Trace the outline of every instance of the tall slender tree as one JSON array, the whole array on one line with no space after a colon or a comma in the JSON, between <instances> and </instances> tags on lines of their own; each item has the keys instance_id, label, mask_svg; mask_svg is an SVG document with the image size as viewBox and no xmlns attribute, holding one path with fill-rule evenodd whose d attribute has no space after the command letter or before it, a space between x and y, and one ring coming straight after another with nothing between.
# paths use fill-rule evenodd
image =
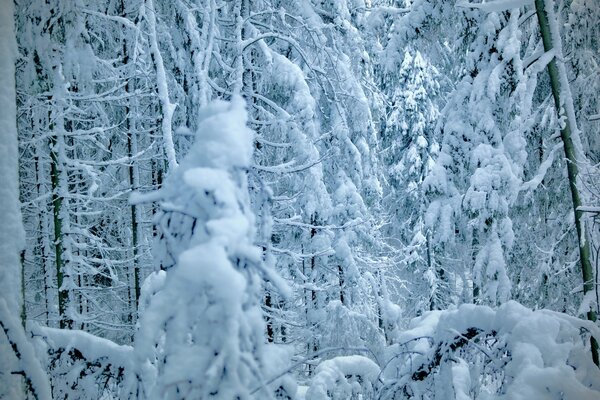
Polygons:
<instances>
[{"instance_id":1,"label":"tall slender tree","mask_svg":"<svg viewBox=\"0 0 600 400\"><path fill-rule=\"evenodd\" d=\"M1 218L3 222L0 231L0 357L2 361L2 372L0 376L0 396L4 398L24 398L30 393L37 399L51 399L50 387L44 372L35 356L33 348L25 334L25 311L23 302L21 253L25 247L25 236L21 216L19 197L17 116L15 72L15 65L17 57L17 45L15 37L14 10L12 2L4 1L0 5L0 70L3 72L0 77L0 129L3 133L3 139L0 145L0 173L3 177L3 183L0 188Z\"/></svg>"},{"instance_id":2,"label":"tall slender tree","mask_svg":"<svg viewBox=\"0 0 600 400\"><path fill-rule=\"evenodd\" d=\"M579 185L579 165L585 163L585 156L579 135L572 97L564 63L556 60L563 58L562 44L553 2L546 2L542 0L536 0L535 5L545 52L553 52L554 57L548 64L548 72L555 105L559 118L563 119L561 129L561 137L566 158L569 184L575 218L575 224L579 246L579 260L583 283L583 295L595 295L595 281L591 261L590 247L583 221L583 212L580 208L582 203ZM592 354L595 364L600 366L600 361L598 351L598 343L593 337L591 340ZM596 312L590 308L587 312L587 318L591 321L596 321Z\"/></svg>"}]
</instances>

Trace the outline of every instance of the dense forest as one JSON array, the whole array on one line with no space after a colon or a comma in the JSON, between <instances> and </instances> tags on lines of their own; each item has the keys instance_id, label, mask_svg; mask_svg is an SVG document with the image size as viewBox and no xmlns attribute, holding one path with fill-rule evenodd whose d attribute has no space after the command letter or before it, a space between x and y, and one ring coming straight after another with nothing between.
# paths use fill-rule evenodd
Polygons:
<instances>
[{"instance_id":1,"label":"dense forest","mask_svg":"<svg viewBox=\"0 0 600 400\"><path fill-rule=\"evenodd\" d=\"M593 0L0 0L0 353L0 399L338 399L600 399L600 363L598 358L600 291L600 4Z\"/></svg>"}]
</instances>

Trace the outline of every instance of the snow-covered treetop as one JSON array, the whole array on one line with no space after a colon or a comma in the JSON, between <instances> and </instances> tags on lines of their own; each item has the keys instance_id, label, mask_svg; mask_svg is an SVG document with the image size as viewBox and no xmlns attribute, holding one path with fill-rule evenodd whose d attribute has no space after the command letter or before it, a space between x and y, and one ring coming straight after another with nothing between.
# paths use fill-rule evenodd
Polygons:
<instances>
[{"instance_id":1,"label":"snow-covered treetop","mask_svg":"<svg viewBox=\"0 0 600 400\"><path fill-rule=\"evenodd\" d=\"M242 167L246 168L250 166L253 148L254 132L246 126L247 114L244 101L241 97L236 95L228 102L221 100L216 100L198 112L198 123L199 129L196 133L196 141L181 164L181 170L187 170L193 167L210 167L219 168Z\"/></svg>"}]
</instances>

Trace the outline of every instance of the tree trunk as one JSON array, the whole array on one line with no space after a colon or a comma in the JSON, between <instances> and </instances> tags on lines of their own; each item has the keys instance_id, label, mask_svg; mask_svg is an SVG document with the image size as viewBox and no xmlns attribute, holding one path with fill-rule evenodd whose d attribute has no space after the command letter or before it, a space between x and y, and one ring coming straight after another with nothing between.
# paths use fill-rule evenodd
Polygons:
<instances>
[{"instance_id":1,"label":"tree trunk","mask_svg":"<svg viewBox=\"0 0 600 400\"><path fill-rule=\"evenodd\" d=\"M161 122L163 138L163 146L168 162L168 170L172 172L178 164L176 160L175 149L172 134L172 118L176 105L171 103L166 73L161 53L158 44L159 40L156 28L156 17L154 4L153 0L146 0L146 19L148 26L151 56L155 69L156 74L158 95L161 109Z\"/></svg>"},{"instance_id":2,"label":"tree trunk","mask_svg":"<svg viewBox=\"0 0 600 400\"><path fill-rule=\"evenodd\" d=\"M58 307L60 324L60 328L66 328L70 326L70 322L66 319L66 307L68 300L68 291L62 288L64 279L63 246L62 211L63 199L60 194L60 173L58 165L59 161L56 147L58 146L57 140L56 136L52 136L50 140L51 154L51 174L52 194L53 216L54 235L55 257L55 265L57 281L58 297Z\"/></svg>"},{"instance_id":3,"label":"tree trunk","mask_svg":"<svg viewBox=\"0 0 600 400\"><path fill-rule=\"evenodd\" d=\"M575 147L579 144L578 135L578 130L574 116L572 100L564 65L557 62L557 57L562 59L561 43L555 43L560 37L557 31L558 22L554 13L554 9L544 0L535 0L535 5L545 52L555 50L555 56L548 65L548 69L554 101L560 119L564 120L564 124L561 130L561 137L567 161L567 170L575 217L575 222L579 245L580 263L583 281L583 289L584 295L594 290L594 276L590 256L589 243L582 222L583 212L578 209L582 205L577 183L578 175L578 159L582 154L582 149ZM599 362L597 341L591 337L591 346L593 361L598 366ZM596 313L590 309L587 313L588 320L596 322Z\"/></svg>"},{"instance_id":4,"label":"tree trunk","mask_svg":"<svg viewBox=\"0 0 600 400\"><path fill-rule=\"evenodd\" d=\"M0 144L0 173L2 180L0 187L0 263L0 348L2 370L0 374L0 398L28 398L28 391L37 399L51 399L50 387L44 372L35 357L34 351L23 328L19 323L19 313L24 312L22 286L22 252L25 247L25 234L23 226L19 196L19 167L18 158L19 152L18 143L15 68L18 53L15 35L14 14L14 6L12 1L0 1L0 130L2 137Z\"/></svg>"},{"instance_id":5,"label":"tree trunk","mask_svg":"<svg viewBox=\"0 0 600 400\"><path fill-rule=\"evenodd\" d=\"M139 189L139 175L137 163L132 159L138 150L135 122L132 123L130 99L128 99L124 109L125 119L125 128L127 135L127 146L129 161L128 172L129 184L132 191ZM133 315L138 309L141 290L140 287L139 252L139 235L138 210L136 204L130 205L130 218L132 237L131 241L132 251L133 279L135 307L129 318L133 323ZM123 65L127 67L130 62L127 39L124 37L122 46L123 52ZM133 85L128 77L125 87L125 92L129 94L133 92L132 87ZM122 0L120 4L121 17L127 17L125 11L125 1Z\"/></svg>"}]
</instances>

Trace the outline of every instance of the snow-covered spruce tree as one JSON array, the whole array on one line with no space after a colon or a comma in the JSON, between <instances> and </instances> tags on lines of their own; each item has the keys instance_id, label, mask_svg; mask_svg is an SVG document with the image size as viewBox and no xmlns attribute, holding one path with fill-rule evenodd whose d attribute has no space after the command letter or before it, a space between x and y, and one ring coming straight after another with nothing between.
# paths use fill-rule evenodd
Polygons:
<instances>
[{"instance_id":1,"label":"snow-covered spruce tree","mask_svg":"<svg viewBox=\"0 0 600 400\"><path fill-rule=\"evenodd\" d=\"M462 53L452 51L464 27L464 21L460 20L451 2L434 0L417 0L408 2L373 1L366 24L371 37L372 55L377 85L383 96L383 112L379 131L387 182L384 195L384 210L388 214L385 229L390 244L398 250L393 274L399 278L399 282L390 284L394 300L403 306L404 322L430 308L439 308L455 302L453 271L443 265L444 252L434 246L431 229L423 219L428 204L423 185L424 179L429 173L439 151L440 135L436 125L441 110L456 80Z\"/></svg>"},{"instance_id":2,"label":"snow-covered spruce tree","mask_svg":"<svg viewBox=\"0 0 600 400\"><path fill-rule=\"evenodd\" d=\"M434 249L444 252L446 259L442 267L460 276L462 290L460 302L471 301L497 304L507 300L510 296L511 284L507 274L506 255L513 243L514 237L509 211L519 191L526 156L524 135L530 124L527 91L527 81L524 77L520 51L521 47L518 9L505 12L491 12L468 10L461 12L463 18L469 18L474 37L464 36L463 48L468 50L462 77L443 110L439 125L441 136L441 149L435 165L424 182L426 194L430 202L424 222L432 229Z\"/></svg>"},{"instance_id":3,"label":"snow-covered spruce tree","mask_svg":"<svg viewBox=\"0 0 600 400\"><path fill-rule=\"evenodd\" d=\"M402 274L411 293L430 293L426 297L407 294L405 298L407 303L406 308L420 313L426 310L445 308L451 300L448 295L448 281L447 272L442 268L432 252L429 229L425 226L424 217L426 206L423 202L424 195L423 184L425 178L430 172L439 151L439 146L435 132L435 124L439 115L438 107L440 86L438 82L440 78L437 69L421 55L418 50L406 50L400 67L386 74L388 89L391 93L390 104L382 139L385 147L384 156L387 165L390 189L385 201L391 218L388 229L390 236L400 241L405 251Z\"/></svg>"},{"instance_id":4,"label":"snow-covered spruce tree","mask_svg":"<svg viewBox=\"0 0 600 400\"><path fill-rule=\"evenodd\" d=\"M304 23L295 40L303 44L303 52L314 55L311 61L295 48L288 57L296 61L304 73L311 96L315 99L316 109L315 121L319 135L315 144L323 159L320 165L324 184L330 194L331 210L319 209L316 223L308 221L314 229L314 241L322 250L331 247L330 254L324 257L308 259L311 289L310 316L321 337L315 337L316 348L357 346L378 347L382 338L380 328L384 327L383 319L388 315L381 282L386 271L384 263L379 258L384 247L377 230L377 215L381 191L379 163L375 156L378 148L371 106L376 103L372 89L372 74L365 43L359 30L364 9L344 1L322 3L310 8L291 3L287 8L288 14L301 16ZM365 333L360 337L338 334L340 325L343 331L359 330ZM324 309L335 318L324 318ZM290 17L290 30L297 23Z\"/></svg>"},{"instance_id":5,"label":"snow-covered spruce tree","mask_svg":"<svg viewBox=\"0 0 600 400\"><path fill-rule=\"evenodd\" d=\"M364 2L334 1L315 5L311 17L322 33L319 37L324 46L321 52L311 51L319 55L317 59L323 70L322 87L311 85L314 93L318 94L319 119L321 131L320 152L326 156L323 162L324 180L332 195L332 245L334 252L327 260L329 271L337 269L337 275L325 272L324 288L319 295L331 318L324 320L322 346L367 347L379 357L386 336L396 317L387 297L385 281L390 274L388 251L378 227L382 226L381 203L383 173L378 155L380 147L376 134L377 116L381 114L380 94L374 85L374 73L367 50L368 46L362 32L366 11ZM339 335L339 331L360 331L359 336Z\"/></svg>"},{"instance_id":6,"label":"snow-covered spruce tree","mask_svg":"<svg viewBox=\"0 0 600 400\"><path fill-rule=\"evenodd\" d=\"M162 270L148 277L143 295L144 307L135 339L136 375L133 379L131 393L133 397L155 399L183 399L192 398L215 399L250 398L254 393L261 398L270 398L269 389L262 384L264 327L260 306L260 276L264 271L261 249L253 245L254 218L250 210L246 177L252 154L253 133L246 125L247 116L243 100L235 95L231 102L215 101L199 112L196 141L178 167L170 173L162 189L150 195L159 202L160 210L156 217L157 236L156 257Z\"/></svg>"}]
</instances>

